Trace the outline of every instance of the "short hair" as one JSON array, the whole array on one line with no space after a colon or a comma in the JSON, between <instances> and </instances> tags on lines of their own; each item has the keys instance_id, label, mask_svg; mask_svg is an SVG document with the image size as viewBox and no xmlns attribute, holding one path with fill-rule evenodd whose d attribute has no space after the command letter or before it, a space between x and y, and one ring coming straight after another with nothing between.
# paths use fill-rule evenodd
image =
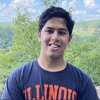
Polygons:
<instances>
[{"instance_id":1,"label":"short hair","mask_svg":"<svg viewBox=\"0 0 100 100\"><path fill-rule=\"evenodd\" d=\"M51 6L52 7L48 8L40 15L38 27L38 31L41 32L42 29L47 21L55 17L62 18L64 18L66 23L66 28L67 26L70 36L72 33L72 31L74 26L74 22L71 17L70 13L63 9L63 8Z\"/></svg>"}]
</instances>

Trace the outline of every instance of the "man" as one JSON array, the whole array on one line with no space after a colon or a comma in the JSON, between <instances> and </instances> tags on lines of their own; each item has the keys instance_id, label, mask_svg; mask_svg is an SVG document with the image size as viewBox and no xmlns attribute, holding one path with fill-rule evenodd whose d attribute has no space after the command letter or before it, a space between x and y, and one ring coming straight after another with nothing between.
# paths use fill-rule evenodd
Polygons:
<instances>
[{"instance_id":1,"label":"man","mask_svg":"<svg viewBox=\"0 0 100 100\"><path fill-rule=\"evenodd\" d=\"M84 73L83 71L64 60L64 51L66 47L69 43L72 38L72 30L74 25L74 21L71 18L68 12L67 13L64 9L57 7L51 7L45 10L40 17L39 22L39 27L38 36L39 40L41 43L41 50L39 58L28 63L12 71L8 79L2 95L2 99L17 100L98 100L98 99L95 88L89 76Z\"/></svg>"}]
</instances>

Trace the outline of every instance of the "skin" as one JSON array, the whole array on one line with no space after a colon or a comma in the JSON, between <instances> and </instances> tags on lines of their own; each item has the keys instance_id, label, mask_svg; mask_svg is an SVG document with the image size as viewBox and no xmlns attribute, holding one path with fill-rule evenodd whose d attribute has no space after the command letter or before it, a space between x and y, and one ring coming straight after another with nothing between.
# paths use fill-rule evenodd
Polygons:
<instances>
[{"instance_id":1,"label":"skin","mask_svg":"<svg viewBox=\"0 0 100 100\"><path fill-rule=\"evenodd\" d=\"M65 23L65 20L62 18L53 18L49 20L48 20L42 29L41 32L38 32L38 36L39 40L41 43L41 50L40 55L38 59L38 62L40 66L44 69L48 71L54 72L63 70L66 66L66 62L64 60L64 52L70 41L72 37L73 36L69 35L69 33Z\"/></svg>"}]
</instances>

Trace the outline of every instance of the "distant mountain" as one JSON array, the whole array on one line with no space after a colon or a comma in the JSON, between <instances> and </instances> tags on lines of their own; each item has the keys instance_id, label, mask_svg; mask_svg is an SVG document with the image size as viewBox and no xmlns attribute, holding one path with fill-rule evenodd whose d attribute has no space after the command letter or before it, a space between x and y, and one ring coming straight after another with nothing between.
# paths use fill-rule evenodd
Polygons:
<instances>
[{"instance_id":1,"label":"distant mountain","mask_svg":"<svg viewBox=\"0 0 100 100\"><path fill-rule=\"evenodd\" d=\"M91 21L81 21L76 23L75 28L81 28L85 30L90 29L88 28L95 29L100 29L100 20L93 20Z\"/></svg>"},{"instance_id":2,"label":"distant mountain","mask_svg":"<svg viewBox=\"0 0 100 100\"><path fill-rule=\"evenodd\" d=\"M11 24L11 22L0 22L0 24Z\"/></svg>"},{"instance_id":3,"label":"distant mountain","mask_svg":"<svg viewBox=\"0 0 100 100\"><path fill-rule=\"evenodd\" d=\"M13 31L12 33L12 25L10 24L0 24L0 49L7 48L11 43Z\"/></svg>"},{"instance_id":4,"label":"distant mountain","mask_svg":"<svg viewBox=\"0 0 100 100\"><path fill-rule=\"evenodd\" d=\"M74 29L76 30L83 31L94 32L96 30L100 31L100 20L94 20L90 21L81 21L76 23Z\"/></svg>"}]
</instances>

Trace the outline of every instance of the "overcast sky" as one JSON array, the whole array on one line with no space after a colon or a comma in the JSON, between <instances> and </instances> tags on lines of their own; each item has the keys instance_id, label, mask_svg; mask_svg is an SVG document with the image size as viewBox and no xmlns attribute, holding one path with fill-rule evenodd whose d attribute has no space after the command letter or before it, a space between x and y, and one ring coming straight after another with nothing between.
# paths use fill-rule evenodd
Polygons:
<instances>
[{"instance_id":1,"label":"overcast sky","mask_svg":"<svg viewBox=\"0 0 100 100\"><path fill-rule=\"evenodd\" d=\"M41 12L46 8L42 5L41 0L0 0L0 23L5 22L11 22L13 18L14 19L16 15L16 8L18 7L22 9L24 8L28 8L27 9L30 13L33 20L35 20L36 16L38 16L42 13ZM62 7L67 10L69 7L73 7L74 11L73 9L72 16L75 21L90 20L100 19L100 0L58 0L58 3L55 5L58 6Z\"/></svg>"}]
</instances>

